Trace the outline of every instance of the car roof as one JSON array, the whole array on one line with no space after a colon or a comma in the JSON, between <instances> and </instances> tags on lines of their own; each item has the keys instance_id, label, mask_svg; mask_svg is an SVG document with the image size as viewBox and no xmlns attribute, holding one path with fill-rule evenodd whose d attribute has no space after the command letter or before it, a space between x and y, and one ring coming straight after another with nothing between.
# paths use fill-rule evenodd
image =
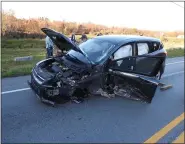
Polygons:
<instances>
[{"instance_id":1,"label":"car roof","mask_svg":"<svg viewBox=\"0 0 185 144\"><path fill-rule=\"evenodd\" d=\"M118 44L122 44L130 42L139 41L149 41L160 42L160 40L156 38L143 36L131 35L104 35L102 36L98 36L93 39L97 39L102 40L113 42L111 43Z\"/></svg>"}]
</instances>

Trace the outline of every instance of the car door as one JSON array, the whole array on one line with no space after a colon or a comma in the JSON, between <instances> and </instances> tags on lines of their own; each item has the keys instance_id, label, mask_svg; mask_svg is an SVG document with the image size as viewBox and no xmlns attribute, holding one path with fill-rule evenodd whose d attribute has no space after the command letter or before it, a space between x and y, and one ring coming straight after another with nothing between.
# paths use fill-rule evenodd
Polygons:
<instances>
[{"instance_id":1,"label":"car door","mask_svg":"<svg viewBox=\"0 0 185 144\"><path fill-rule=\"evenodd\" d=\"M155 73L154 75L152 74L156 72L150 73L152 72L151 68L153 68L156 64L154 63L158 61L156 61L152 58L148 58L149 54L153 51L151 51L151 47L150 42L144 41L138 41L140 42L136 42L135 45L137 50L135 51L137 51L136 55L137 56L136 59L135 71L137 68L137 73L140 74L142 74L148 76L155 76ZM154 54L153 56L155 56Z\"/></svg>"},{"instance_id":2,"label":"car door","mask_svg":"<svg viewBox=\"0 0 185 144\"><path fill-rule=\"evenodd\" d=\"M160 68L165 58L164 57L147 55L147 49L144 50L139 52L140 55L126 55L121 58L117 59L113 59L109 64L108 69L109 73L114 77L114 83L117 87L117 91L116 94L120 96L127 97L138 100L143 100L150 103L151 102L154 95L157 87L159 83L154 77ZM132 50L137 47L136 43L135 42L132 46Z\"/></svg>"}]
</instances>

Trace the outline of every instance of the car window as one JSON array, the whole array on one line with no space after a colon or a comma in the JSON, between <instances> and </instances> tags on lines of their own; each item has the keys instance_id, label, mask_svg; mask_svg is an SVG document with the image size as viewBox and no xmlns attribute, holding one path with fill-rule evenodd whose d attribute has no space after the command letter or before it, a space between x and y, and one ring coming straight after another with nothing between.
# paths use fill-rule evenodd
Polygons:
<instances>
[{"instance_id":1,"label":"car window","mask_svg":"<svg viewBox=\"0 0 185 144\"><path fill-rule=\"evenodd\" d=\"M164 46L164 45L161 41L159 48L160 46L160 49L165 47Z\"/></svg>"},{"instance_id":2,"label":"car window","mask_svg":"<svg viewBox=\"0 0 185 144\"><path fill-rule=\"evenodd\" d=\"M152 43L153 51L153 52L157 50L159 50L160 46L160 43L154 42Z\"/></svg>"},{"instance_id":3,"label":"car window","mask_svg":"<svg viewBox=\"0 0 185 144\"><path fill-rule=\"evenodd\" d=\"M138 51L138 55L142 55L150 53L149 52L149 47L147 43L137 43Z\"/></svg>"},{"instance_id":4,"label":"car window","mask_svg":"<svg viewBox=\"0 0 185 144\"><path fill-rule=\"evenodd\" d=\"M114 60L126 57L131 56L132 56L132 46L130 45L126 45L121 47L114 53Z\"/></svg>"},{"instance_id":5,"label":"car window","mask_svg":"<svg viewBox=\"0 0 185 144\"><path fill-rule=\"evenodd\" d=\"M128 44L130 45L126 45L119 48L114 54L114 60L120 59L123 58L130 56L132 56L132 45ZM118 67L122 62L122 60L118 60L120 61L117 61Z\"/></svg>"}]
</instances>

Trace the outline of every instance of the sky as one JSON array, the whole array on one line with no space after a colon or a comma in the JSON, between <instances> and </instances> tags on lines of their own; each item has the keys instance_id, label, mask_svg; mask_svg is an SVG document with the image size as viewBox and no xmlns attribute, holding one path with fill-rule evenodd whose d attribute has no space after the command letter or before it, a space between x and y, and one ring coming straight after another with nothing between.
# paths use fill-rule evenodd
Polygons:
<instances>
[{"instance_id":1,"label":"sky","mask_svg":"<svg viewBox=\"0 0 185 144\"><path fill-rule=\"evenodd\" d=\"M180 7L171 2L2 2L2 9L6 11L11 9L15 12L15 16L19 18L29 18L46 17L52 20L62 20L78 22L91 22L97 24L102 24L108 26L117 26L134 28L152 30L167 31L184 30L184 7L184 2L174 2L180 5Z\"/></svg>"}]
</instances>

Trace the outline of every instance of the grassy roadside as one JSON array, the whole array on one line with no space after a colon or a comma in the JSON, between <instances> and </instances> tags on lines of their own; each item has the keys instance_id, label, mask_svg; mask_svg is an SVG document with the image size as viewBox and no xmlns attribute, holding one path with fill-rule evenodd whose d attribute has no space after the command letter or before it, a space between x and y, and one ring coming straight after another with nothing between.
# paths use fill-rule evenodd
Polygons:
<instances>
[{"instance_id":1,"label":"grassy roadside","mask_svg":"<svg viewBox=\"0 0 185 144\"><path fill-rule=\"evenodd\" d=\"M1 42L1 76L4 77L17 76L30 74L32 68L35 64L37 62L45 58L45 44L44 40L40 40L36 39L37 40L31 39L22 39L16 40L18 39L13 39L7 40L3 39ZM16 57L21 57L24 56L33 56L33 60L31 61L25 61L15 62L14 59Z\"/></svg>"},{"instance_id":2,"label":"grassy roadside","mask_svg":"<svg viewBox=\"0 0 185 144\"><path fill-rule=\"evenodd\" d=\"M184 48L173 48L171 49L167 49L167 53L169 58L176 57L180 57L185 55L184 51L185 53Z\"/></svg>"},{"instance_id":3,"label":"grassy roadside","mask_svg":"<svg viewBox=\"0 0 185 144\"><path fill-rule=\"evenodd\" d=\"M41 60L45 58L45 52L46 54L45 47L45 42L44 40L34 39L18 39L20 40L15 39L11 39L7 40L3 39L1 42L1 75L2 77L6 77L17 76L26 75L30 74L31 70L36 63ZM180 44L181 46L183 45L179 43L175 43L170 41L170 43L164 43L166 49L168 53L168 57L173 57L184 56L184 48L177 48ZM22 56L33 56L33 60L32 61L16 62L14 60L15 57L20 57Z\"/></svg>"}]
</instances>

